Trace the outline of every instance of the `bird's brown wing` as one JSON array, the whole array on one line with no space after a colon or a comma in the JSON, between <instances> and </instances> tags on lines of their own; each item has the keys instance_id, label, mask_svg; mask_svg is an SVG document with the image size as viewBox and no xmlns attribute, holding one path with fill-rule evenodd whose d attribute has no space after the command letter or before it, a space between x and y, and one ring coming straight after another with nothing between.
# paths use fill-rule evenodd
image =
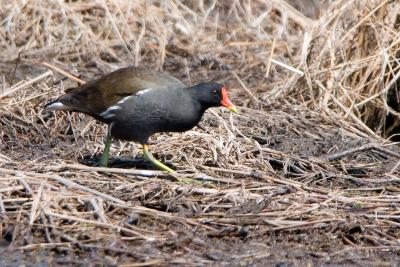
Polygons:
<instances>
[{"instance_id":1,"label":"bird's brown wing","mask_svg":"<svg viewBox=\"0 0 400 267\"><path fill-rule=\"evenodd\" d=\"M160 88L164 89L173 88L179 88L184 87L184 84L177 79L165 73L157 71L133 67L127 67L125 68L121 68L98 79L87 83L78 87L67 89L65 92L66 94L58 99L62 104L74 111L82 112L94 115L99 114L125 97L136 94L141 91L147 89L153 89Z\"/></svg>"}]
</instances>

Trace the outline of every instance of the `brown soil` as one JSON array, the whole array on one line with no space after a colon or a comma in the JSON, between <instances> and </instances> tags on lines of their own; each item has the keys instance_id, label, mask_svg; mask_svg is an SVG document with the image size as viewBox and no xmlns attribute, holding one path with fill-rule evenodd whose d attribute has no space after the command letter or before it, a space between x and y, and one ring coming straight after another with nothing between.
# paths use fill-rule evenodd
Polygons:
<instances>
[{"instance_id":1,"label":"brown soil","mask_svg":"<svg viewBox=\"0 0 400 267\"><path fill-rule=\"evenodd\" d=\"M153 1L111 2L106 5L74 1L4 3L0 8L0 169L0 266L327 266L397 266L400 261L399 238L400 146L383 138L396 132L387 125L387 113L393 122L399 119L397 111L387 107L384 88L392 88L398 68L395 52L399 45L396 33L396 1L322 1L327 15L315 20L321 11L317 1L293 0L296 4L316 18L311 20L278 1L199 1ZM237 115L218 109L207 111L199 127L185 133L159 134L151 138L151 150L157 158L177 170L175 177L159 172L143 160L140 145L114 141L111 151L112 165L107 170L94 166L102 151L105 126L82 114L42 112L43 104L61 94L64 89L76 85L75 77L87 81L129 63L167 71L189 85L209 79L226 84L239 111ZM193 178L190 184L181 183L177 178ZM44 74L37 82L28 83Z\"/></svg>"}]
</instances>

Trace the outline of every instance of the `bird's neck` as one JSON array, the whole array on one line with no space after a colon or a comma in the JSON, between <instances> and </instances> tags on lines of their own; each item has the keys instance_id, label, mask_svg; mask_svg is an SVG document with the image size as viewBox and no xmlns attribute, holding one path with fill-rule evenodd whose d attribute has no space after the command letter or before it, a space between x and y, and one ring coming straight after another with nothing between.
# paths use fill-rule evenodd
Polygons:
<instances>
[{"instance_id":1,"label":"bird's neck","mask_svg":"<svg viewBox=\"0 0 400 267\"><path fill-rule=\"evenodd\" d=\"M212 107L206 104L201 101L201 97L199 93L202 89L201 86L203 85L199 84L194 86L186 88L188 95L189 95L192 102L192 105L199 111L201 115L209 108Z\"/></svg>"}]
</instances>

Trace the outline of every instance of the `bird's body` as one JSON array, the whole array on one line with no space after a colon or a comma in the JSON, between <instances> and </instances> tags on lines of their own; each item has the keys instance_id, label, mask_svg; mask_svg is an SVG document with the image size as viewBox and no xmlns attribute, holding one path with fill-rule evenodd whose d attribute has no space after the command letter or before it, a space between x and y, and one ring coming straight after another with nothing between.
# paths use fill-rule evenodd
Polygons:
<instances>
[{"instance_id":1,"label":"bird's body","mask_svg":"<svg viewBox=\"0 0 400 267\"><path fill-rule=\"evenodd\" d=\"M103 160L103 165L108 159L108 153L111 137L119 139L138 142L142 144L146 150L149 137L157 132L182 132L190 129L197 125L205 111L210 107L224 106L234 111L235 110L227 95L227 91L223 85L211 82L199 84L191 87L187 87L177 79L165 73L133 67L127 67L115 71L95 80L75 88L67 89L66 94L57 99L46 104L46 110L65 110L85 113L109 125L108 135L105 152L107 158ZM160 167L165 168L153 162Z\"/></svg>"},{"instance_id":2,"label":"bird's body","mask_svg":"<svg viewBox=\"0 0 400 267\"><path fill-rule=\"evenodd\" d=\"M125 97L134 95L146 89L162 89L167 90L173 88L184 88L185 86L181 81L169 75L162 72L133 67L128 67L119 69L100 78L74 88L70 88L65 91L66 94L55 100L45 105L46 110L66 110L86 113L94 117L100 121L102 119L97 115L106 110L106 109L120 101Z\"/></svg>"},{"instance_id":3,"label":"bird's body","mask_svg":"<svg viewBox=\"0 0 400 267\"><path fill-rule=\"evenodd\" d=\"M134 141L143 144L148 143L148 137L159 132L181 132L186 131L196 126L205 111L201 106L192 100L190 92L193 88L172 88L167 90L159 88L155 89L146 89L134 95L128 96L124 98L100 114L101 119L110 125L111 135L116 138L129 141Z\"/></svg>"}]
</instances>

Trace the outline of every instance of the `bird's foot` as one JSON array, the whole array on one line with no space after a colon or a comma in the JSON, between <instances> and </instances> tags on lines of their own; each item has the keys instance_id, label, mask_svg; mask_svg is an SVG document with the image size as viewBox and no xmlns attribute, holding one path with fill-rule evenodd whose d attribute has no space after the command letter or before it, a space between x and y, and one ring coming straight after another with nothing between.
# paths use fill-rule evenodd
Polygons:
<instances>
[{"instance_id":1,"label":"bird's foot","mask_svg":"<svg viewBox=\"0 0 400 267\"><path fill-rule=\"evenodd\" d=\"M101 160L99 158L95 157L88 157L86 158L86 157L84 158L79 160L79 163L87 166L96 167L102 167L101 164Z\"/></svg>"},{"instance_id":2,"label":"bird's foot","mask_svg":"<svg viewBox=\"0 0 400 267\"><path fill-rule=\"evenodd\" d=\"M175 176L173 177L176 178L179 184L184 185L202 185L202 182L199 181L192 178L188 178L182 177L183 178Z\"/></svg>"},{"instance_id":3,"label":"bird's foot","mask_svg":"<svg viewBox=\"0 0 400 267\"><path fill-rule=\"evenodd\" d=\"M129 158L115 158L109 159L108 163L106 166L102 161L101 157L97 156L93 156L95 157L86 157L82 159L78 160L81 164L94 167L127 168L149 169L153 169L153 165L141 157L131 159Z\"/></svg>"}]
</instances>

